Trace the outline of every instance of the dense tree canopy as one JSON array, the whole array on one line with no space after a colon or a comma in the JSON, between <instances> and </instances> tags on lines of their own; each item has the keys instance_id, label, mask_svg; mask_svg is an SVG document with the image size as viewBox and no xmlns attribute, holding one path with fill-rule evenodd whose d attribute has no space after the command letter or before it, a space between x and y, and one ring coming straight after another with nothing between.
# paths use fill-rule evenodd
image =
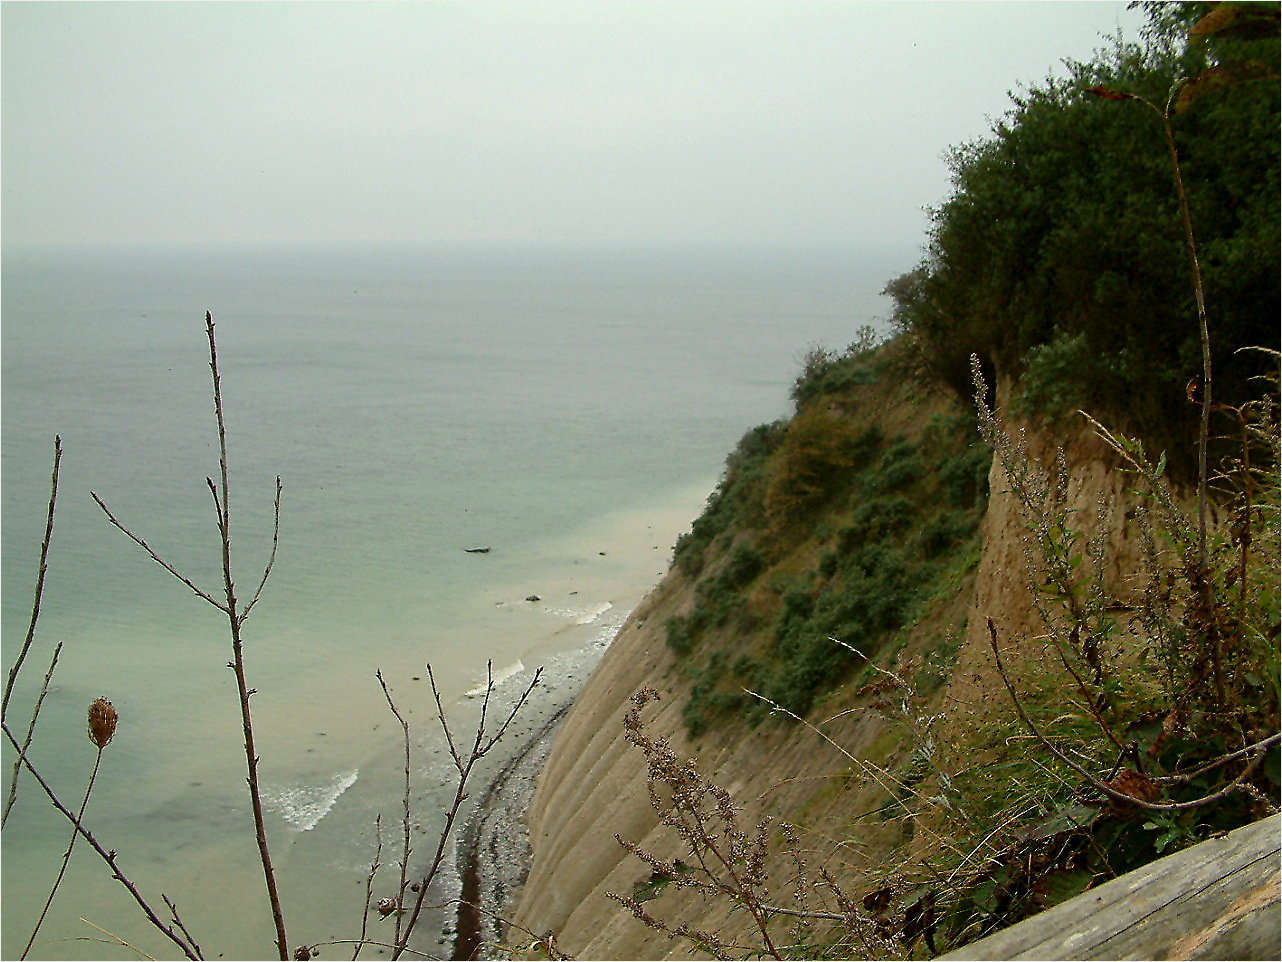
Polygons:
<instances>
[{"instance_id":1,"label":"dense tree canopy","mask_svg":"<svg viewBox=\"0 0 1282 962\"><path fill-rule=\"evenodd\" d=\"M1143 44L1115 44L1088 63L1068 62L1068 79L1050 79L1018 95L990 137L952 150L953 195L936 211L925 258L915 271L890 283L898 324L916 344L926 373L968 396L970 354L1019 380L1023 404L1048 415L1084 406L1171 450L1173 463L1187 462L1197 410L1186 401L1185 386L1200 370L1200 343L1189 256L1162 116L1168 105L1204 277L1218 401L1240 403L1262 361L1234 351L1248 345L1277 346L1279 309L1279 117L1277 4L1192 4L1151 4ZM1220 22L1189 33L1217 5ZM1099 96L1099 88L1131 96Z\"/></svg>"}]
</instances>

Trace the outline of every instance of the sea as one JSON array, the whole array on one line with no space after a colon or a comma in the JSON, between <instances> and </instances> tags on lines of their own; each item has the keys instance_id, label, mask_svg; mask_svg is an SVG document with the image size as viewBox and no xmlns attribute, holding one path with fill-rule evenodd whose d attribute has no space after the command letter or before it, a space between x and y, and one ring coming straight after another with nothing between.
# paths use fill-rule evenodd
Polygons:
<instances>
[{"instance_id":1,"label":"sea","mask_svg":"<svg viewBox=\"0 0 1282 962\"><path fill-rule=\"evenodd\" d=\"M323 944L321 958L349 957L364 920L370 940L391 941L394 922L362 911L375 856L374 899L394 893L404 852L405 745L376 672L411 730L411 874L430 860L454 777L431 680L459 748L472 744L489 678L497 690L484 723L495 732L504 708L542 667L541 686L508 740L517 739L585 676L631 610L668 569L674 543L700 511L743 432L791 413L789 390L810 348L844 349L863 325L888 329L885 282L914 266L914 250L368 245L290 247L4 249L2 263L2 392L3 656L7 674L28 632L57 435L63 445L56 516L39 622L5 720L24 731L57 644L63 647L39 716L31 757L68 807L79 808L97 754L84 724L90 701L106 696L121 715L88 802L85 823L158 910L169 897L207 958L268 959L276 953L251 820L227 619L113 525L91 495L193 585L221 598L222 560L209 479L220 474L204 312L214 315L227 432L232 568L242 602L253 597L273 550L275 482L281 478L279 537L271 573L243 629L268 828L291 944ZM176 948L146 923L123 887L81 840L29 957L75 959L174 957ZM19 957L72 838L69 824L25 775L2 839L3 958ZM430 911L414 944L430 954L444 950L449 911ZM3 751L6 795L15 753Z\"/></svg>"}]
</instances>

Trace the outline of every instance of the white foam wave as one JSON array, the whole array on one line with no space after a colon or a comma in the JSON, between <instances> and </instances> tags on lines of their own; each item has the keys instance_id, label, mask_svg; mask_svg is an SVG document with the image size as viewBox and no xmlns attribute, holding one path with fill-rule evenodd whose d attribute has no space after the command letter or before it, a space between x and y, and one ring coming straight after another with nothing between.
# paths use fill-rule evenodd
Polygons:
<instances>
[{"instance_id":1,"label":"white foam wave","mask_svg":"<svg viewBox=\"0 0 1282 962\"><path fill-rule=\"evenodd\" d=\"M328 783L321 785L299 785L267 796L264 800L265 807L281 814L285 821L301 832L311 831L330 812L340 796L358 780L359 768L335 775Z\"/></svg>"},{"instance_id":2,"label":"white foam wave","mask_svg":"<svg viewBox=\"0 0 1282 962\"><path fill-rule=\"evenodd\" d=\"M518 659L517 661L494 674L491 683L484 683L466 692L464 697L475 698L483 696L492 688L496 688L504 682L525 670L525 665Z\"/></svg>"},{"instance_id":3,"label":"white foam wave","mask_svg":"<svg viewBox=\"0 0 1282 962\"><path fill-rule=\"evenodd\" d=\"M608 602L603 602L592 607L578 608L550 608L546 609L549 613L569 619L573 624L582 626L593 624L614 606Z\"/></svg>"}]
</instances>

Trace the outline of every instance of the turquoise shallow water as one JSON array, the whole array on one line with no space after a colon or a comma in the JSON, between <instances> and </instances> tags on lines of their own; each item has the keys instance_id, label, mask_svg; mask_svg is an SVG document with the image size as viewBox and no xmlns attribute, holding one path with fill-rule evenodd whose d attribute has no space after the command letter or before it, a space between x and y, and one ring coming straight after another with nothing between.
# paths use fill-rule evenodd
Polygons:
<instances>
[{"instance_id":1,"label":"turquoise shallow water","mask_svg":"<svg viewBox=\"0 0 1282 962\"><path fill-rule=\"evenodd\" d=\"M742 431L788 413L788 386L808 345L843 346L887 309L877 292L912 256L828 252L365 249L5 252L3 286L3 645L8 666L26 629L55 432L66 448L52 561L36 650L12 712L20 724L56 640L66 644L37 738L37 759L70 799L77 799L94 754L84 734L84 706L102 694L123 714L90 808L89 822L149 893L174 895L210 957L257 958L272 950L249 824L225 621L108 525L88 494L95 490L125 522L201 585L218 586L217 538L205 476L218 472L202 312L215 312L230 436L235 563L251 589L269 552L273 477L284 478L281 546L273 575L246 631L271 826L297 942L349 937L359 928L359 901L373 846L373 815L398 820L398 732L373 675L380 668L416 727L416 772L424 785L423 829L431 831L441 758L423 666L430 660L448 703L466 715L486 666L531 668L600 642L666 569L672 544L698 511ZM95 936L82 915L155 953L166 953L98 863L78 851L35 957L132 957L127 950L72 939ZM4 835L4 957L18 953L66 843L66 826L26 787Z\"/></svg>"}]
</instances>

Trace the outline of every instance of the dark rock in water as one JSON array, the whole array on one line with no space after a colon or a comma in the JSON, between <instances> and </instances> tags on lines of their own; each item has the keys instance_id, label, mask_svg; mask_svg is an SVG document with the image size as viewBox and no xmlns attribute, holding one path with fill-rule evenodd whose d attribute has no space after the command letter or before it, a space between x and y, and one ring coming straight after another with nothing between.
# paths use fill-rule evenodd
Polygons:
<instances>
[{"instance_id":1,"label":"dark rock in water","mask_svg":"<svg viewBox=\"0 0 1282 962\"><path fill-rule=\"evenodd\" d=\"M531 602L536 602L541 601L541 597L536 594L531 594L524 600Z\"/></svg>"},{"instance_id":2,"label":"dark rock in water","mask_svg":"<svg viewBox=\"0 0 1282 962\"><path fill-rule=\"evenodd\" d=\"M475 547L463 549L466 553L483 554L489 553L491 549L489 546L478 546L480 547Z\"/></svg>"}]
</instances>

